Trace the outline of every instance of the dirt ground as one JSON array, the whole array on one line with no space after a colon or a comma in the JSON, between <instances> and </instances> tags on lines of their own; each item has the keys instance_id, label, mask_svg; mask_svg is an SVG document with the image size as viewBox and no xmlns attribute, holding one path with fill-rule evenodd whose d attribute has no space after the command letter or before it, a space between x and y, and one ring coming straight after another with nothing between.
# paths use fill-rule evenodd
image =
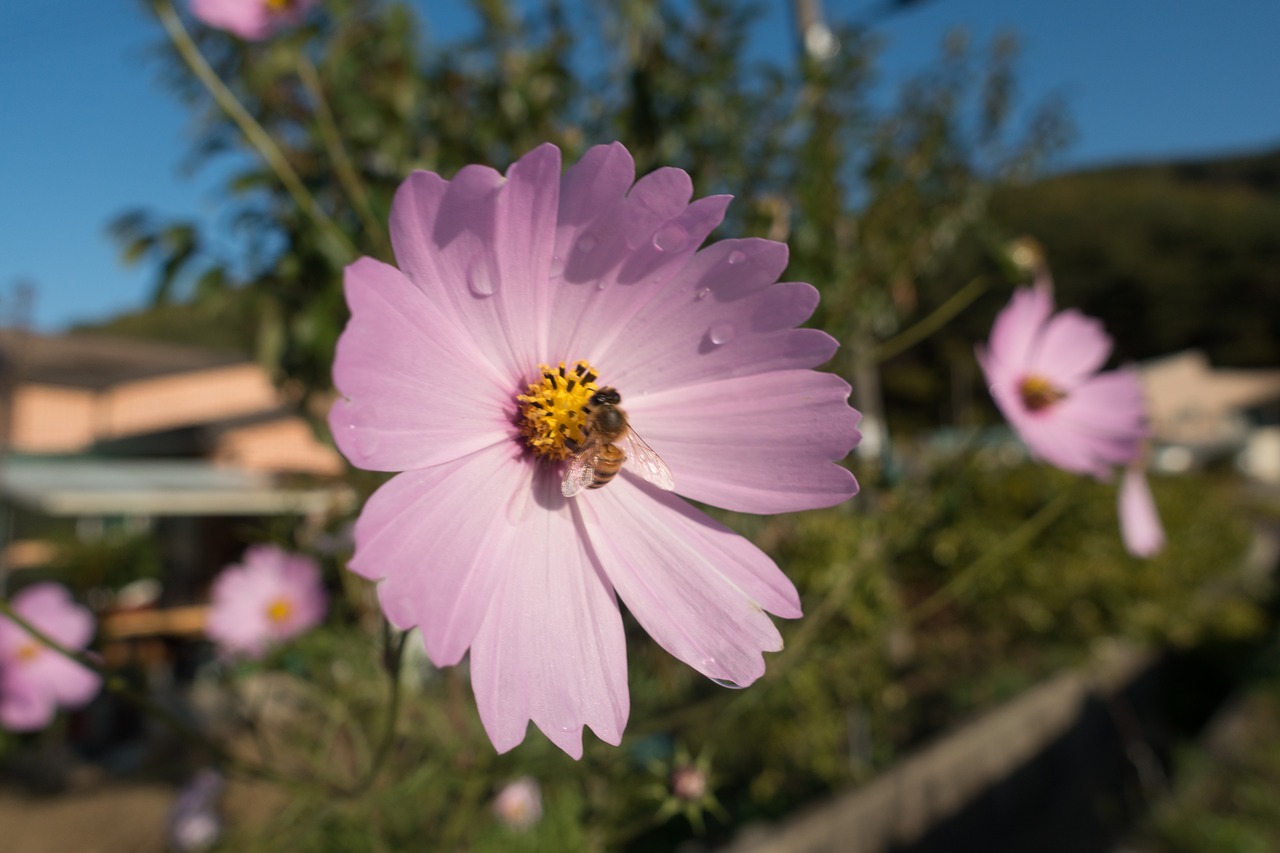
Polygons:
<instances>
[{"instance_id":1,"label":"dirt ground","mask_svg":"<svg viewBox=\"0 0 1280 853\"><path fill-rule=\"evenodd\" d=\"M165 824L175 793L172 787L155 784L114 783L89 789L38 797L0 787L0 848L9 853L162 853L165 849Z\"/></svg>"}]
</instances>

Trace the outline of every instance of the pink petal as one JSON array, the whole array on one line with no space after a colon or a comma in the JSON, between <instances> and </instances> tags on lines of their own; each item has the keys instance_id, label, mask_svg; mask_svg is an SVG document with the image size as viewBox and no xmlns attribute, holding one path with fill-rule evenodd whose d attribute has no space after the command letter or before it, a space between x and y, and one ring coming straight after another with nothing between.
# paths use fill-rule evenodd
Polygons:
<instances>
[{"instance_id":1,"label":"pink petal","mask_svg":"<svg viewBox=\"0 0 1280 853\"><path fill-rule=\"evenodd\" d=\"M620 597L648 633L670 653L711 678L745 687L764 673L763 651L780 651L783 641L765 610L787 617L800 617L799 599L793 586L767 556L748 541L704 515L674 495L625 479L576 499L593 547Z\"/></svg>"},{"instance_id":2,"label":"pink petal","mask_svg":"<svg viewBox=\"0 0 1280 853\"><path fill-rule=\"evenodd\" d=\"M1118 495L1118 514L1122 537L1126 549L1135 556L1148 559L1160 552L1165 544L1165 535L1149 485L1142 471L1128 467L1125 472Z\"/></svg>"},{"instance_id":3,"label":"pink petal","mask_svg":"<svg viewBox=\"0 0 1280 853\"><path fill-rule=\"evenodd\" d=\"M71 708L83 706L96 696L101 687L102 679L96 672L51 650L46 650L27 665L30 680L40 683L48 694L61 706Z\"/></svg>"},{"instance_id":4,"label":"pink petal","mask_svg":"<svg viewBox=\"0 0 1280 853\"><path fill-rule=\"evenodd\" d=\"M474 341L462 335L460 326L442 315L399 270L371 259L361 259L346 270L346 294L353 315L338 343L334 366L334 383L343 397L334 402L328 421L339 450L356 466L372 470L397 471L434 465L511 438L515 390L475 347Z\"/></svg>"},{"instance_id":5,"label":"pink petal","mask_svg":"<svg viewBox=\"0 0 1280 853\"><path fill-rule=\"evenodd\" d=\"M677 493L713 505L744 512L774 513L828 506L842 502L858 491L854 475L834 462L845 457L859 440L858 413L848 406L849 385L833 374L797 370L771 372L673 389L624 401L633 427L671 467Z\"/></svg>"},{"instance_id":6,"label":"pink petal","mask_svg":"<svg viewBox=\"0 0 1280 853\"><path fill-rule=\"evenodd\" d=\"M472 684L483 725L498 752L505 752L522 742L530 719L558 746L575 759L582 757L582 727L589 726L601 740L617 746L629 713L624 632L614 593L587 548L580 524L561 495L558 473L544 467L524 494L532 506L516 535L493 537L502 544L495 556L506 558L500 582L471 650Z\"/></svg>"},{"instance_id":7,"label":"pink petal","mask_svg":"<svg viewBox=\"0 0 1280 853\"><path fill-rule=\"evenodd\" d=\"M56 704L52 693L42 688L40 684L21 677L16 673L0 669L0 727L13 731L27 732L42 729L51 722L56 712Z\"/></svg>"},{"instance_id":8,"label":"pink petal","mask_svg":"<svg viewBox=\"0 0 1280 853\"><path fill-rule=\"evenodd\" d=\"M1053 309L1052 294L1047 286L1042 285L1031 288L1016 288L1010 303L998 314L993 326L989 344L984 359L987 363L988 381L993 384L1009 381L1009 373L1014 372L1024 375L1031 364L1038 338Z\"/></svg>"},{"instance_id":9,"label":"pink petal","mask_svg":"<svg viewBox=\"0 0 1280 853\"><path fill-rule=\"evenodd\" d=\"M474 337L477 351L485 353L503 376L520 377L545 360L549 278L559 186L559 150L544 144L513 164L506 179L490 168L478 166L463 167L451 182L429 172L415 172L398 188L391 215L392 242L400 269L425 293L433 307L444 315L442 322L454 322Z\"/></svg>"},{"instance_id":10,"label":"pink petal","mask_svg":"<svg viewBox=\"0 0 1280 853\"><path fill-rule=\"evenodd\" d=\"M1112 341L1099 320L1086 316L1075 310L1065 310L1052 317L1043 328L1042 334L1035 345L1032 359L1027 364L1026 373L1047 378L1059 389L1069 392L1097 372L1105 362L1112 349Z\"/></svg>"},{"instance_id":11,"label":"pink petal","mask_svg":"<svg viewBox=\"0 0 1280 853\"><path fill-rule=\"evenodd\" d=\"M820 330L793 328L811 315L818 302L818 291L806 284L772 284L786 263L786 246L763 240L727 240L718 242L699 252L672 281L662 298L651 301L627 321L596 363L606 380L620 389L626 399L653 391L767 371L814 367L828 360L839 346L835 340Z\"/></svg>"},{"instance_id":12,"label":"pink petal","mask_svg":"<svg viewBox=\"0 0 1280 853\"><path fill-rule=\"evenodd\" d=\"M83 649L88 643L94 632L95 622L89 610L75 603L67 589L57 583L43 582L25 588L14 597L12 603L15 611L56 642L76 651ZM24 629L22 635L27 635Z\"/></svg>"},{"instance_id":13,"label":"pink petal","mask_svg":"<svg viewBox=\"0 0 1280 853\"><path fill-rule=\"evenodd\" d=\"M419 626L429 655L439 667L457 663L471 644L490 606L497 584L518 557L526 537L519 514L509 504L527 500L535 467L522 457L514 441L440 466L400 474L381 487L368 501L355 527L356 550L348 568L372 580L381 580L377 593L387 618L401 630ZM516 553L495 554L511 547Z\"/></svg>"}]
</instances>

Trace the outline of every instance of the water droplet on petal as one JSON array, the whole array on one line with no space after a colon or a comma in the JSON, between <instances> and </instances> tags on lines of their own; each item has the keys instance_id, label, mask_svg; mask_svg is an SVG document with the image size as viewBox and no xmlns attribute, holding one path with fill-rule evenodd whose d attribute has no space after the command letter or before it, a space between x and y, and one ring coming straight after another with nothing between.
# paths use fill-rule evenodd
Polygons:
<instances>
[{"instance_id":1,"label":"water droplet on petal","mask_svg":"<svg viewBox=\"0 0 1280 853\"><path fill-rule=\"evenodd\" d=\"M579 238L576 244L577 250L583 254L587 254L593 251L596 247L598 243L598 239L593 234L585 234Z\"/></svg>"},{"instance_id":2,"label":"water droplet on petal","mask_svg":"<svg viewBox=\"0 0 1280 853\"><path fill-rule=\"evenodd\" d=\"M734 250L728 255L727 262L731 265L736 265L742 263L746 258L745 253L739 250Z\"/></svg>"},{"instance_id":3,"label":"water droplet on petal","mask_svg":"<svg viewBox=\"0 0 1280 853\"><path fill-rule=\"evenodd\" d=\"M712 292L710 288L704 287L697 291L695 298L699 300L703 300L707 298Z\"/></svg>"},{"instance_id":4,"label":"water droplet on petal","mask_svg":"<svg viewBox=\"0 0 1280 853\"><path fill-rule=\"evenodd\" d=\"M731 324L721 322L711 326L708 333L711 343L717 345L722 345L727 343L733 339L736 333L734 328Z\"/></svg>"},{"instance_id":5,"label":"water droplet on petal","mask_svg":"<svg viewBox=\"0 0 1280 853\"><path fill-rule=\"evenodd\" d=\"M497 289L497 282L493 276L485 259L481 256L473 262L468 271L467 277L469 290L477 297L485 298L493 295Z\"/></svg>"},{"instance_id":6,"label":"water droplet on petal","mask_svg":"<svg viewBox=\"0 0 1280 853\"><path fill-rule=\"evenodd\" d=\"M731 689L744 689L743 685L741 685L727 679L711 678L710 680L720 686Z\"/></svg>"},{"instance_id":7,"label":"water droplet on petal","mask_svg":"<svg viewBox=\"0 0 1280 853\"><path fill-rule=\"evenodd\" d=\"M377 452L379 445L379 440L377 431L366 428L357 432L355 436L355 445L358 452L367 459L372 456Z\"/></svg>"},{"instance_id":8,"label":"water droplet on petal","mask_svg":"<svg viewBox=\"0 0 1280 853\"><path fill-rule=\"evenodd\" d=\"M652 238L653 245L657 250L665 252L678 252L687 245L689 238L688 232L681 226L675 223L669 223L658 230Z\"/></svg>"},{"instance_id":9,"label":"water droplet on petal","mask_svg":"<svg viewBox=\"0 0 1280 853\"><path fill-rule=\"evenodd\" d=\"M565 265L564 258L558 255L553 255L549 270L549 274L551 278L558 278L563 276Z\"/></svg>"}]
</instances>

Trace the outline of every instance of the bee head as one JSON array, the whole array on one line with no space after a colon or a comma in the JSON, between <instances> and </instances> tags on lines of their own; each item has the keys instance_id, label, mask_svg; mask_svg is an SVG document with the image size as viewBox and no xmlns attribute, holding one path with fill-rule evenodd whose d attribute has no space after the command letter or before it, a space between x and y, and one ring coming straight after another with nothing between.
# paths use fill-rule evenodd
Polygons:
<instances>
[{"instance_id":1,"label":"bee head","mask_svg":"<svg viewBox=\"0 0 1280 853\"><path fill-rule=\"evenodd\" d=\"M621 402L620 394L613 387L605 387L595 392L590 399L590 403L597 406L606 405L615 405Z\"/></svg>"}]
</instances>

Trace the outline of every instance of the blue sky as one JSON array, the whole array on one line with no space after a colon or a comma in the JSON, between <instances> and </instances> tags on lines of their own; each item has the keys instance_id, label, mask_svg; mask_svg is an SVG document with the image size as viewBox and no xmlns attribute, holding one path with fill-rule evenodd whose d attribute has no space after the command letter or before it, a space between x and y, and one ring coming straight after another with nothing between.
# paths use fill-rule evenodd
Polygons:
<instances>
[{"instance_id":1,"label":"blue sky","mask_svg":"<svg viewBox=\"0 0 1280 853\"><path fill-rule=\"evenodd\" d=\"M135 0L0 0L0 257L0 322L15 281L35 283L34 327L52 331L141 307L148 296L149 270L123 267L105 229L109 219L128 208L145 207L165 216L194 216L218 222L217 170L190 174L182 169L189 138L188 116L159 83L146 51L162 35ZM1019 68L1020 101L1027 104L1054 93L1065 97L1078 135L1058 165L1067 167L1191 155L1243 152L1280 145L1280 102L1274 92L1280 80L1280 1L1248 0L1216 5L1201 0L934 0L879 22L877 32L886 42L880 67L885 94L934 57L946 30L963 25L981 42L1004 30L1018 34L1024 49ZM791 49L768 35L790 33L789 0L760 0L769 13L756 48L767 54ZM466 27L450 0L417 0L438 36ZM832 21L858 19L878 3L870 0L825 0L825 12Z\"/></svg>"}]
</instances>

